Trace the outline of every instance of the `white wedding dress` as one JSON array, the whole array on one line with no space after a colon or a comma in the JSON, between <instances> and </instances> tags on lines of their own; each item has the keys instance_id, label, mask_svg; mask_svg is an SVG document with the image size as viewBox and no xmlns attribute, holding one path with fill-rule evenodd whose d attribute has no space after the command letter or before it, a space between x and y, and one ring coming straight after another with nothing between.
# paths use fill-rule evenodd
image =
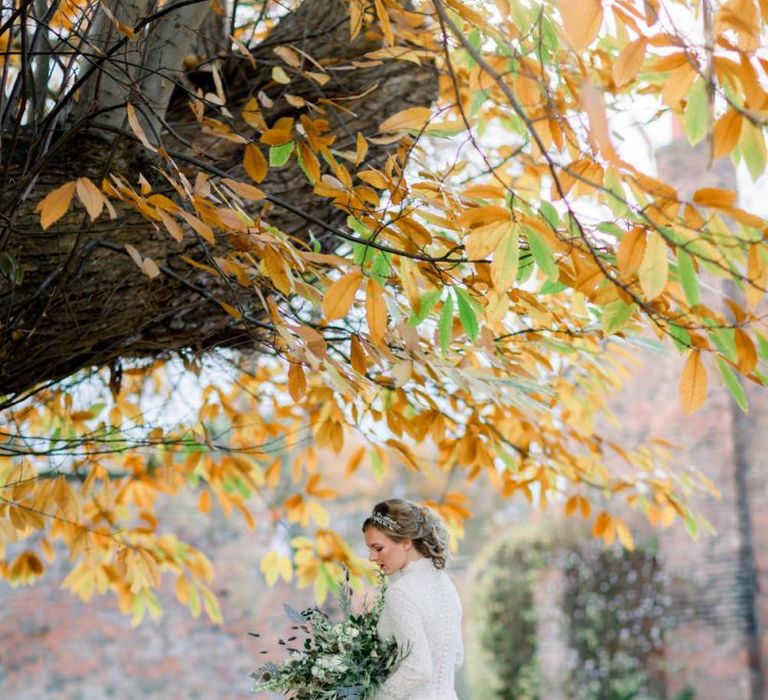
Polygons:
<instances>
[{"instance_id":1,"label":"white wedding dress","mask_svg":"<svg viewBox=\"0 0 768 700\"><path fill-rule=\"evenodd\" d=\"M429 558L414 560L390 577L378 629L381 638L386 639L394 636L400 645L410 644L411 651L384 683L375 696L375 700L457 700L454 684L455 669L463 663L463 644L461 634L462 607L457 591L445 571L436 569Z\"/></svg>"}]
</instances>

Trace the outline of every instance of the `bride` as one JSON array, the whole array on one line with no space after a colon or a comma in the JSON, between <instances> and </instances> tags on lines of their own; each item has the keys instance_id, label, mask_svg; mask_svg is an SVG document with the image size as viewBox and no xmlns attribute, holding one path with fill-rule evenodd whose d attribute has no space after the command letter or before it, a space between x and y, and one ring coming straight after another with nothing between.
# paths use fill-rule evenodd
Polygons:
<instances>
[{"instance_id":1,"label":"bride","mask_svg":"<svg viewBox=\"0 0 768 700\"><path fill-rule=\"evenodd\" d=\"M363 533L370 553L368 558L390 576L378 629L379 636L385 639L394 636L399 645L410 647L410 652L378 690L374 700L458 700L454 686L455 668L463 663L463 645L461 635L462 608L456 589L445 571L448 537L447 531L438 516L429 509L403 499L391 499L377 504L363 525Z\"/></svg>"}]
</instances>

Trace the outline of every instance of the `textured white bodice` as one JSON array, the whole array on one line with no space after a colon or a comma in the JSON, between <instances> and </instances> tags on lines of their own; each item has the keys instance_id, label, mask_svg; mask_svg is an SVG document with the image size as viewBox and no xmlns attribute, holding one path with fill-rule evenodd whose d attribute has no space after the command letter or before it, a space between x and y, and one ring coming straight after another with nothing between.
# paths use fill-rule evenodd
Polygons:
<instances>
[{"instance_id":1,"label":"textured white bodice","mask_svg":"<svg viewBox=\"0 0 768 700\"><path fill-rule=\"evenodd\" d=\"M391 576L385 595L385 601L378 627L379 635L384 639L394 636L400 645L410 644L411 651L375 695L376 700L458 700L454 685L455 669L463 663L463 645L461 633L462 607L457 591L445 571L436 569L429 558L423 558L411 562L403 569Z\"/></svg>"}]
</instances>

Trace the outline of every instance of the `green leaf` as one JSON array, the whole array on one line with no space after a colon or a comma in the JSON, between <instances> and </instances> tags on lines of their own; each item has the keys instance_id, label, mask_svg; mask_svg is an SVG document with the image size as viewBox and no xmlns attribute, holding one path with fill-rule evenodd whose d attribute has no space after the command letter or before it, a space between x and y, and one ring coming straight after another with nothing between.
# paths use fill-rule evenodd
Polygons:
<instances>
[{"instance_id":1,"label":"green leaf","mask_svg":"<svg viewBox=\"0 0 768 700\"><path fill-rule=\"evenodd\" d=\"M555 207L550 202L542 201L539 210L541 215L549 224L552 228L556 228L560 222L560 217Z\"/></svg>"},{"instance_id":2,"label":"green leaf","mask_svg":"<svg viewBox=\"0 0 768 700\"><path fill-rule=\"evenodd\" d=\"M559 281L555 282L549 281L551 280L546 280L541 287L538 292L539 296L554 294L561 292L567 289L567 285Z\"/></svg>"},{"instance_id":3,"label":"green leaf","mask_svg":"<svg viewBox=\"0 0 768 700\"><path fill-rule=\"evenodd\" d=\"M691 345L691 340L689 332L684 328L680 326L672 324L669 328L670 335L678 351L682 352L690 349Z\"/></svg>"},{"instance_id":4,"label":"green leaf","mask_svg":"<svg viewBox=\"0 0 768 700\"><path fill-rule=\"evenodd\" d=\"M755 180L764 172L766 165L766 149L764 137L762 129L755 126L746 119L744 119L739 140L739 146L741 154L748 168L753 180Z\"/></svg>"},{"instance_id":5,"label":"green leaf","mask_svg":"<svg viewBox=\"0 0 768 700\"><path fill-rule=\"evenodd\" d=\"M372 469L375 475L380 477L384 475L385 471L385 467L383 462L381 456L377 450L370 450L370 458Z\"/></svg>"},{"instance_id":6,"label":"green leaf","mask_svg":"<svg viewBox=\"0 0 768 700\"><path fill-rule=\"evenodd\" d=\"M744 413L748 413L748 401L743 387L737 376L731 367L721 358L717 356L716 360L719 371L725 382L730 394Z\"/></svg>"},{"instance_id":7,"label":"green leaf","mask_svg":"<svg viewBox=\"0 0 768 700\"><path fill-rule=\"evenodd\" d=\"M269 150L269 162L271 167L280 167L286 164L288 161L294 148L294 142L291 141L285 144L277 146L271 146Z\"/></svg>"},{"instance_id":8,"label":"green leaf","mask_svg":"<svg viewBox=\"0 0 768 700\"><path fill-rule=\"evenodd\" d=\"M707 132L707 115L708 105L706 84L703 78L697 78L690 90L687 97L687 103L684 114L684 123L686 134L691 145L695 145L705 137Z\"/></svg>"},{"instance_id":9,"label":"green leaf","mask_svg":"<svg viewBox=\"0 0 768 700\"><path fill-rule=\"evenodd\" d=\"M547 278L553 281L557 280L559 276L559 269L555 262L553 252L543 238L529 227L526 227L526 236L534 259L537 265Z\"/></svg>"},{"instance_id":10,"label":"green leaf","mask_svg":"<svg viewBox=\"0 0 768 700\"><path fill-rule=\"evenodd\" d=\"M697 276L693 264L691 256L681 248L679 247L677 257L679 274L681 283L683 287L687 301L690 306L697 306L700 302L700 295Z\"/></svg>"},{"instance_id":11,"label":"green leaf","mask_svg":"<svg viewBox=\"0 0 768 700\"><path fill-rule=\"evenodd\" d=\"M370 270L370 276L374 278L384 287L392 270L391 261L391 253L385 252L378 252L374 260Z\"/></svg>"},{"instance_id":12,"label":"green leaf","mask_svg":"<svg viewBox=\"0 0 768 700\"><path fill-rule=\"evenodd\" d=\"M439 334L440 346L442 354L446 354L451 340L453 323L453 297L449 294L444 302L440 313L439 322Z\"/></svg>"},{"instance_id":13,"label":"green leaf","mask_svg":"<svg viewBox=\"0 0 768 700\"><path fill-rule=\"evenodd\" d=\"M617 299L604 307L601 319L601 325L603 330L606 335L611 335L621 330L631 316L635 309L635 304L627 304L621 299Z\"/></svg>"},{"instance_id":14,"label":"green leaf","mask_svg":"<svg viewBox=\"0 0 768 700\"><path fill-rule=\"evenodd\" d=\"M758 348L758 354L764 359L768 360L768 338L757 332Z\"/></svg>"},{"instance_id":15,"label":"green leaf","mask_svg":"<svg viewBox=\"0 0 768 700\"><path fill-rule=\"evenodd\" d=\"M698 525L694 517L690 511L686 509L685 514L685 520L684 520L686 528L693 539L698 539L699 530Z\"/></svg>"},{"instance_id":16,"label":"green leaf","mask_svg":"<svg viewBox=\"0 0 768 700\"><path fill-rule=\"evenodd\" d=\"M469 111L469 116L473 118L486 101L489 91L487 90L482 90L475 94L470 104Z\"/></svg>"},{"instance_id":17,"label":"green leaf","mask_svg":"<svg viewBox=\"0 0 768 700\"><path fill-rule=\"evenodd\" d=\"M521 251L520 254L517 278L517 282L524 283L529 279L534 269L534 262L533 257L530 251Z\"/></svg>"},{"instance_id":18,"label":"green leaf","mask_svg":"<svg viewBox=\"0 0 768 700\"><path fill-rule=\"evenodd\" d=\"M735 330L731 328L717 328L713 327L717 321L704 317L703 320L706 325L710 326L709 335L711 339L720 352L730 361L736 363L738 362L738 355L735 343Z\"/></svg>"},{"instance_id":19,"label":"green leaf","mask_svg":"<svg viewBox=\"0 0 768 700\"><path fill-rule=\"evenodd\" d=\"M428 316L431 312L439 298L442 290L432 290L421 295L420 300L418 313L413 312L407 322L407 325L414 327L420 325Z\"/></svg>"},{"instance_id":20,"label":"green leaf","mask_svg":"<svg viewBox=\"0 0 768 700\"><path fill-rule=\"evenodd\" d=\"M457 297L459 315L462 325L467 333L468 337L475 342L479 332L479 326L477 318L470 299L466 292L457 286L455 289Z\"/></svg>"}]
</instances>

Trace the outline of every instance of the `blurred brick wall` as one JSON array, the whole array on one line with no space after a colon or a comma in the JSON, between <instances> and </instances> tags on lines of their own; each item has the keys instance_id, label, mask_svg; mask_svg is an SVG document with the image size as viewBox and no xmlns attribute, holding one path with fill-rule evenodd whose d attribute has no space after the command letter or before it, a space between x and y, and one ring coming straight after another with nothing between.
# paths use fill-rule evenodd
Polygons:
<instances>
[{"instance_id":1,"label":"blurred brick wall","mask_svg":"<svg viewBox=\"0 0 768 700\"><path fill-rule=\"evenodd\" d=\"M709 389L706 405L692 416L684 416L679 406L678 387L684 357L644 354L644 364L614 407L622 422L622 432L628 440L660 436L684 447L674 450L673 459L681 466L693 464L716 483L723 496L719 501L705 494L695 497L691 504L709 520L718 532L715 536L704 533L693 541L679 522L660 534L660 547L672 579L676 624L667 637L667 682L671 697L688 685L696 691L696 700L762 700L767 699L764 675L768 665L768 510L764 507L768 496L768 412L764 391L757 387L746 387L750 400L750 414L744 417L730 397L713 363L708 367ZM700 187L735 187L735 175L728 159L721 160L710 170L705 146L693 149L678 132L673 142L656 154L660 178L676 186L681 197L689 198ZM707 304L722 281L710 278L711 290L703 289L702 300Z\"/></svg>"}]
</instances>

